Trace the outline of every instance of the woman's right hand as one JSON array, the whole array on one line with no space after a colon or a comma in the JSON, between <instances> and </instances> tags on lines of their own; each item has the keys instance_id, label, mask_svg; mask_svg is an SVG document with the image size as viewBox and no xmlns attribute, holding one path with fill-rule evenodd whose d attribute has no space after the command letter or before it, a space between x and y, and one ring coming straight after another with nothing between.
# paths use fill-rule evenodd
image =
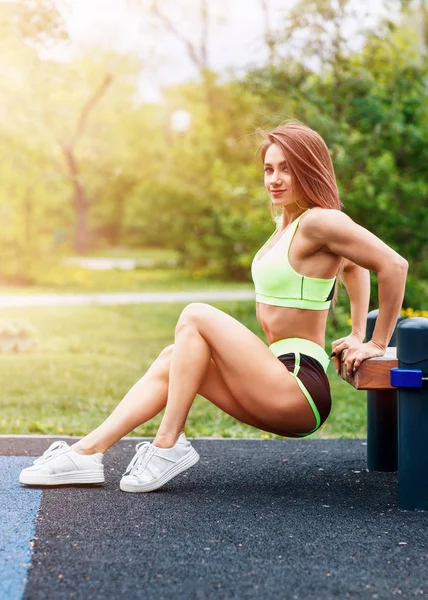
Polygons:
<instances>
[{"instance_id":1,"label":"woman's right hand","mask_svg":"<svg viewBox=\"0 0 428 600\"><path fill-rule=\"evenodd\" d=\"M364 343L358 341L358 342L348 345L347 342L342 341L342 343L335 346L336 355L333 360L336 366L336 371L339 375L341 366L340 357L341 353L346 352L342 357L342 361L345 365L347 375L351 378L363 361L369 358L374 358L378 356L384 356L386 351L386 347L384 348L372 340L363 344Z\"/></svg>"},{"instance_id":2,"label":"woman's right hand","mask_svg":"<svg viewBox=\"0 0 428 600\"><path fill-rule=\"evenodd\" d=\"M331 343L333 350L336 354L333 359L338 374L340 374L341 360L345 365L348 377L351 377L359 367L363 361L369 358L384 356L386 348L379 345L372 340L366 343L360 342L357 336L350 334L351 335ZM344 351L345 354L341 356Z\"/></svg>"}]
</instances>

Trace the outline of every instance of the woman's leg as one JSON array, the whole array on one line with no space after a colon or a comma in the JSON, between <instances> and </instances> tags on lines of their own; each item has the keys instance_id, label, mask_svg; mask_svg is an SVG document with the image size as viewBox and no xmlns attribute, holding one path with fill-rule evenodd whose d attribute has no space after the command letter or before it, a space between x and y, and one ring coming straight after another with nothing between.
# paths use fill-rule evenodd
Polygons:
<instances>
[{"instance_id":1,"label":"woman's leg","mask_svg":"<svg viewBox=\"0 0 428 600\"><path fill-rule=\"evenodd\" d=\"M104 452L119 440L140 425L149 421L163 410L167 404L170 375L171 360L173 355L174 345L170 345L164 349L150 367L144 376L130 389L123 399L106 420L97 428L71 447L76 451L83 454L93 454L97 452ZM263 423L260 423L243 409L236 401L228 389L214 361L211 359L202 382L198 389L198 393L228 414L240 421L256 427L261 427Z\"/></svg>"},{"instance_id":2,"label":"woman's leg","mask_svg":"<svg viewBox=\"0 0 428 600\"><path fill-rule=\"evenodd\" d=\"M167 448L175 444L184 426L188 413L203 379L209 363L213 359L230 393L242 410L249 414L254 422L262 429L285 435L287 431L305 432L314 428L316 423L313 411L297 382L259 338L233 317L207 304L194 303L187 306L181 314L175 330L175 342L171 363L166 410L153 445Z\"/></svg>"},{"instance_id":3,"label":"woman's leg","mask_svg":"<svg viewBox=\"0 0 428 600\"><path fill-rule=\"evenodd\" d=\"M148 421L158 414L166 406L168 379L167 375L168 361L171 347L167 347L160 354L147 371L144 376L135 383L118 405L102 424L72 446L74 450L83 454L103 453L121 438L140 425Z\"/></svg>"},{"instance_id":4,"label":"woman's leg","mask_svg":"<svg viewBox=\"0 0 428 600\"><path fill-rule=\"evenodd\" d=\"M198 392L234 418L260 429L288 437L288 432L308 432L315 427L314 413L295 379L259 338L233 317L209 305L196 303L187 306L182 312L175 331L175 344L165 349L143 377L129 392L105 422L70 449L64 442L54 443L34 465L21 471L19 481L25 485L57 485L75 483L104 483L102 453L138 425L150 419L166 406L166 410L154 442L140 447L121 481L121 490L138 492L153 491L180 472L192 466L200 458L188 442L176 443L195 397ZM159 462L164 463L161 472L156 475L145 468L152 457L154 470L160 470ZM94 454L94 456L82 456L78 461L73 450L81 454Z\"/></svg>"},{"instance_id":5,"label":"woman's leg","mask_svg":"<svg viewBox=\"0 0 428 600\"><path fill-rule=\"evenodd\" d=\"M18 480L23 484L34 485L53 485L91 483L101 483L105 482L102 464L102 453L137 426L151 419L167 405L170 367L174 346L172 345L163 350L144 376L131 389L109 417L96 429L70 448L63 442L56 442L44 453L42 463L23 469ZM264 424L259 422L244 409L235 399L226 385L216 364L211 359L199 390L200 394L212 402L222 410L238 420L258 428L264 428ZM83 456L76 462L76 456L70 455L74 451ZM139 483L139 489L130 491L144 491ZM273 433L279 433L273 429Z\"/></svg>"},{"instance_id":6,"label":"woman's leg","mask_svg":"<svg viewBox=\"0 0 428 600\"><path fill-rule=\"evenodd\" d=\"M308 431L316 425L312 410L297 383L282 364L259 338L231 316L207 304L193 303L184 309L177 324L175 335L175 344L165 348L143 377L131 389L109 417L96 429L72 447L77 451L89 454L105 451L126 434L155 416L166 406L165 413L154 442L155 445L167 447L174 444L183 428L187 416L197 392L225 412L240 421L263 430L284 436L290 431Z\"/></svg>"}]
</instances>

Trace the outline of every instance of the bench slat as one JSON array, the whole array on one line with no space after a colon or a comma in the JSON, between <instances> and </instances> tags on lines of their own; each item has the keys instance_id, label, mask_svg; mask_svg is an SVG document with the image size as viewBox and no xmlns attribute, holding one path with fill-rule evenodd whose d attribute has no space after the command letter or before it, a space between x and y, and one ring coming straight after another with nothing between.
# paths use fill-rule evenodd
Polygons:
<instances>
[{"instance_id":1,"label":"bench slat","mask_svg":"<svg viewBox=\"0 0 428 600\"><path fill-rule=\"evenodd\" d=\"M375 390L398 389L390 385L390 369L398 367L398 363L396 351L396 347L388 347L384 356L372 358L363 361L353 376L349 378L346 373L345 364L341 361L341 377L353 386L356 390Z\"/></svg>"}]
</instances>

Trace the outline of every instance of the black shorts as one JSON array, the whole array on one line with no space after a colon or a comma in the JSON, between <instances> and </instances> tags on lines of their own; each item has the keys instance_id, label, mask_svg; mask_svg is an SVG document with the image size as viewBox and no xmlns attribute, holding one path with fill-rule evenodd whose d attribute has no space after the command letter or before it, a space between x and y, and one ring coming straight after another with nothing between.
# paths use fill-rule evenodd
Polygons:
<instances>
[{"instance_id":1,"label":"black shorts","mask_svg":"<svg viewBox=\"0 0 428 600\"><path fill-rule=\"evenodd\" d=\"M278 356L278 358L292 375L302 383L307 392L301 388L307 398L316 418L317 424L315 428L311 432L290 434L290 437L304 437L316 431L326 420L330 413L332 404L330 386L329 381L323 367L319 361L312 357L301 353L297 353L300 358L300 365L296 365L296 353L288 353Z\"/></svg>"}]
</instances>

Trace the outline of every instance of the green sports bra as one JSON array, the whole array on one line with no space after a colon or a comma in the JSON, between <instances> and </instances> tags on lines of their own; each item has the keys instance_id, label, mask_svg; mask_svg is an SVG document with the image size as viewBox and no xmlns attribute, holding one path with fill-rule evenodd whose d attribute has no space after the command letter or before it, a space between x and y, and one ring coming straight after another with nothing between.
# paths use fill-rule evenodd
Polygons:
<instances>
[{"instance_id":1,"label":"green sports bra","mask_svg":"<svg viewBox=\"0 0 428 600\"><path fill-rule=\"evenodd\" d=\"M276 244L258 261L260 250L256 253L251 266L251 271L256 293L256 301L265 304L284 307L314 310L324 310L329 308L333 297L336 281L336 277L332 279L323 279L304 276L296 272L291 266L288 258L290 246L302 215L306 213L308 209L292 222ZM266 243L277 233L276 229Z\"/></svg>"}]
</instances>

